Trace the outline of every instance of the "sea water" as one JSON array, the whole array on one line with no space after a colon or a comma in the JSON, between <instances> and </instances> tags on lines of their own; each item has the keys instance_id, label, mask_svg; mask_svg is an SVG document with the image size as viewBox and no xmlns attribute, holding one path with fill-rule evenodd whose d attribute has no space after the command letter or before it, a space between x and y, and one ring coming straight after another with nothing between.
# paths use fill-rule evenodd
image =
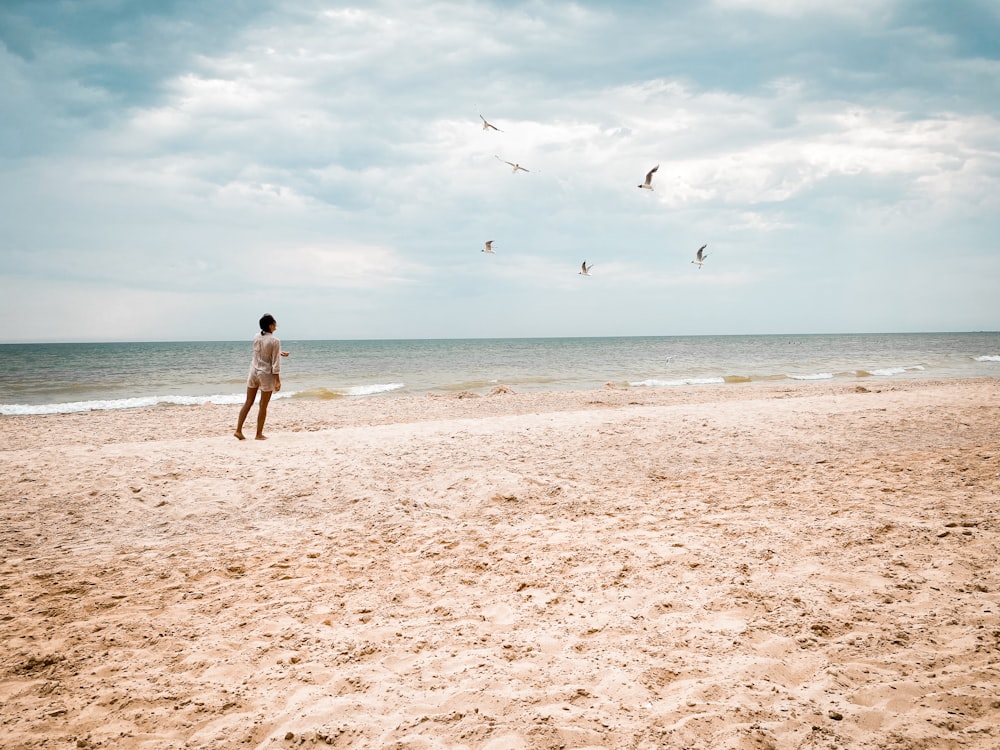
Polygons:
<instances>
[{"instance_id":1,"label":"sea water","mask_svg":"<svg viewBox=\"0 0 1000 750\"><path fill-rule=\"evenodd\" d=\"M824 380L865 381L922 378L1000 377L1000 332L964 333L494 339L299 341L284 338L281 346L292 355L282 361L282 390L278 397L308 399L361 398L467 391L483 393L502 383L516 391L590 389L609 383L636 388L667 388L685 385L724 387L779 380ZM251 351L249 341L211 342L0 344L0 415L38 414L207 403L236 404L243 402Z\"/></svg>"}]
</instances>

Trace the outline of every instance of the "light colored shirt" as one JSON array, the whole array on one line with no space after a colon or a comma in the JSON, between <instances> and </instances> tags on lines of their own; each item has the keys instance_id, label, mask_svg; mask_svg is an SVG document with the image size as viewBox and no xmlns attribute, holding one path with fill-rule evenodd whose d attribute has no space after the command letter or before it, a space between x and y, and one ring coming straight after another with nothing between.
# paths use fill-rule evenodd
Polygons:
<instances>
[{"instance_id":1,"label":"light colored shirt","mask_svg":"<svg viewBox=\"0 0 1000 750\"><path fill-rule=\"evenodd\" d=\"M280 342L275 336L269 333L258 333L253 340L253 354L251 367L255 372L267 374L280 374L280 358L281 347Z\"/></svg>"}]
</instances>

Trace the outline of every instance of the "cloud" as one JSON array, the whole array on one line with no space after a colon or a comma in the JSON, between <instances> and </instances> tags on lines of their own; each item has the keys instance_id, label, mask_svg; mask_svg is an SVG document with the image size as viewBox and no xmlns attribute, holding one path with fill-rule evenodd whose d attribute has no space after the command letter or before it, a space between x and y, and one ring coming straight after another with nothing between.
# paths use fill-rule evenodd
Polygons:
<instances>
[{"instance_id":1,"label":"cloud","mask_svg":"<svg viewBox=\"0 0 1000 750\"><path fill-rule=\"evenodd\" d=\"M726 11L748 11L786 18L801 19L809 17L834 17L861 23L884 19L888 13L899 4L899 0L845 0L835 3L830 3L823 0L713 0L716 5Z\"/></svg>"},{"instance_id":2,"label":"cloud","mask_svg":"<svg viewBox=\"0 0 1000 750\"><path fill-rule=\"evenodd\" d=\"M349 321L373 333L406 332L464 330L465 305L501 299L526 311L515 326L522 332L546 315L548 333L595 328L584 305L595 294L617 309L639 302L661 312L654 290L725 289L720 311L755 309L787 283L821 273L845 297L860 285L851 264L829 264L831 255L876 243L887 258L909 258L914 242L943 245L958 225L968 236L960 251L994 257L1000 211L999 60L982 41L998 24L998 13L976 2L945 18L933 3L725 1L652 9L593 2L316 4L294 0L225 4L104 2L95 0L64 5L12 2L0 9L0 107L0 198L8 211L0 239L7 283L52 281L66 295L73 282L87 301L92 287L201 298L205 315L230 320L223 304L242 304L240 292L282 295L287 320L310 321ZM688 255L710 241L719 263L692 278ZM593 259L602 285L580 286L576 271L582 258ZM499 254L484 265L478 251L486 239L496 239ZM955 292L938 305L942 315L968 302ZM658 163L653 194L634 187ZM531 169L514 175L495 155ZM480 112L505 132L482 131ZM924 259L914 273L940 271Z\"/></svg>"},{"instance_id":3,"label":"cloud","mask_svg":"<svg viewBox=\"0 0 1000 750\"><path fill-rule=\"evenodd\" d=\"M259 260L261 264L267 263L270 256L275 262L275 285L288 289L294 289L308 286L313 288L332 287L344 287L360 289L383 288L403 284L417 283L421 277L431 273L427 267L389 248L373 246L364 247L356 245L335 246L312 246L284 249L278 248L265 250Z\"/></svg>"}]
</instances>

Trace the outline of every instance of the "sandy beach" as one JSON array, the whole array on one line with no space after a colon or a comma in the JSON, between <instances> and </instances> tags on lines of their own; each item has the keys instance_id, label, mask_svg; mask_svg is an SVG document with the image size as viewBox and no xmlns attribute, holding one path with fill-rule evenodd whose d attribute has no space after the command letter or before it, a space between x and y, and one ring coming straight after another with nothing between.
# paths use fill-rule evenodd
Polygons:
<instances>
[{"instance_id":1,"label":"sandy beach","mask_svg":"<svg viewBox=\"0 0 1000 750\"><path fill-rule=\"evenodd\" d=\"M460 748L935 749L1000 747L1000 379L979 380L772 384L667 389L609 388L583 392L513 393L271 402L267 441L237 441L232 435L238 407L204 406L0 418L0 546L0 745L6 748Z\"/></svg>"}]
</instances>

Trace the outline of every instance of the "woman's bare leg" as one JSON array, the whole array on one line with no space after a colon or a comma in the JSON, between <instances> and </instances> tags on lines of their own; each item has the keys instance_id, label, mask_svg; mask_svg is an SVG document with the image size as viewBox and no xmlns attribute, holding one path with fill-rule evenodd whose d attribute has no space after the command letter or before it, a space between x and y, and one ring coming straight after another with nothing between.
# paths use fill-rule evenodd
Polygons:
<instances>
[{"instance_id":1,"label":"woman's bare leg","mask_svg":"<svg viewBox=\"0 0 1000 750\"><path fill-rule=\"evenodd\" d=\"M257 424L257 433L255 439L262 440L268 439L263 435L263 430L266 418L268 404L272 395L272 391L261 391L261 396L258 409Z\"/></svg>"},{"instance_id":2,"label":"woman's bare leg","mask_svg":"<svg viewBox=\"0 0 1000 750\"><path fill-rule=\"evenodd\" d=\"M255 400L258 389L249 387L247 389L245 404L241 408L238 419L237 427L234 436L240 440L246 439L242 432L242 428L249 412Z\"/></svg>"}]
</instances>

